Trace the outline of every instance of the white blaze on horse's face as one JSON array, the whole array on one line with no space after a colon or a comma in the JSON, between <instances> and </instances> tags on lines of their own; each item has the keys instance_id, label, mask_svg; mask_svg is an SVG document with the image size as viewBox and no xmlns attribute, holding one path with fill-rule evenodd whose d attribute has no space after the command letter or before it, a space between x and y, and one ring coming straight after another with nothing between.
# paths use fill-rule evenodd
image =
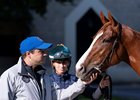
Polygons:
<instances>
[{"instance_id":1,"label":"white blaze on horse's face","mask_svg":"<svg viewBox=\"0 0 140 100\"><path fill-rule=\"evenodd\" d=\"M94 39L91 44L90 46L87 50L82 56L79 60L76 65L76 71L77 71L81 68L81 64L84 62L92 48L95 43L103 34L103 32L100 32Z\"/></svg>"}]
</instances>

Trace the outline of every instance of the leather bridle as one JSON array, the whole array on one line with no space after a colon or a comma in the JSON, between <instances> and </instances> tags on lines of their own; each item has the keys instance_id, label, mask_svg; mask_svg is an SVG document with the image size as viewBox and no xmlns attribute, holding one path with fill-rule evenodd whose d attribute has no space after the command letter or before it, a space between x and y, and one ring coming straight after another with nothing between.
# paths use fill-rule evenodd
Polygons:
<instances>
[{"instance_id":1,"label":"leather bridle","mask_svg":"<svg viewBox=\"0 0 140 100\"><path fill-rule=\"evenodd\" d=\"M119 24L120 28L119 26L119 31L118 35L115 39L113 43L112 47L107 56L103 59L101 63L95 67L93 68L96 70L100 73L102 73L102 67L105 66L103 65L107 63L108 65L110 63L112 56L116 48L118 43L119 43L119 40L121 40L122 27L121 24Z\"/></svg>"}]
</instances>

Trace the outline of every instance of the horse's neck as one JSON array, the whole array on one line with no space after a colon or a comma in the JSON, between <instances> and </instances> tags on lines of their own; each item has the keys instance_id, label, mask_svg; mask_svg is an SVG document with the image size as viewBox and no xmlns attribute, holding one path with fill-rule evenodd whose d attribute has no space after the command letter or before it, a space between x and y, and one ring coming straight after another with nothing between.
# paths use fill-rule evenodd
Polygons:
<instances>
[{"instance_id":1,"label":"horse's neck","mask_svg":"<svg viewBox=\"0 0 140 100\"><path fill-rule=\"evenodd\" d=\"M122 28L122 39L123 45L125 48L127 52L128 56L129 62L127 62L132 68L133 66L133 68L140 76L140 45L139 47L140 43L140 33L135 31L136 30L134 30L127 26L123 25Z\"/></svg>"}]
</instances>

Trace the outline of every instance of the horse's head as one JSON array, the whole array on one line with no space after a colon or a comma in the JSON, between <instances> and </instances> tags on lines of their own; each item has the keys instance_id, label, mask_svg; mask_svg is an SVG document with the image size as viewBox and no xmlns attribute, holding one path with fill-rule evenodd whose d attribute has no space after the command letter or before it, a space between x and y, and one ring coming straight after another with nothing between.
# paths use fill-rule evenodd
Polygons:
<instances>
[{"instance_id":1,"label":"horse's head","mask_svg":"<svg viewBox=\"0 0 140 100\"><path fill-rule=\"evenodd\" d=\"M105 17L101 11L100 16L101 20L103 24L103 25L99 31L96 34L93 38L93 40L89 48L88 49L79 60L76 65L76 75L80 78L84 80L84 79L88 78L90 74L95 73L101 73L101 72L106 70L108 67L117 63L120 62L121 57L119 57L123 55L121 54L124 53L124 49L120 42L121 42L121 34L122 28L121 24L118 23L112 16L110 12L108 14L108 18Z\"/></svg>"}]
</instances>

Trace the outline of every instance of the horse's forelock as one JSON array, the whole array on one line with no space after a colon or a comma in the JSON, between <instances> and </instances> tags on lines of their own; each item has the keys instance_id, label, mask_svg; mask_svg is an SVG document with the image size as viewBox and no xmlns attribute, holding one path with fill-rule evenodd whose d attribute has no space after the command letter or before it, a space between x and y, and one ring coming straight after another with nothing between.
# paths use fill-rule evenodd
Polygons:
<instances>
[{"instance_id":1,"label":"horse's forelock","mask_svg":"<svg viewBox=\"0 0 140 100\"><path fill-rule=\"evenodd\" d=\"M100 34L102 31L104 34L105 29L110 25L111 25L111 22L109 22L105 23L98 31L97 34ZM95 37L96 36L93 36L93 40Z\"/></svg>"}]
</instances>

